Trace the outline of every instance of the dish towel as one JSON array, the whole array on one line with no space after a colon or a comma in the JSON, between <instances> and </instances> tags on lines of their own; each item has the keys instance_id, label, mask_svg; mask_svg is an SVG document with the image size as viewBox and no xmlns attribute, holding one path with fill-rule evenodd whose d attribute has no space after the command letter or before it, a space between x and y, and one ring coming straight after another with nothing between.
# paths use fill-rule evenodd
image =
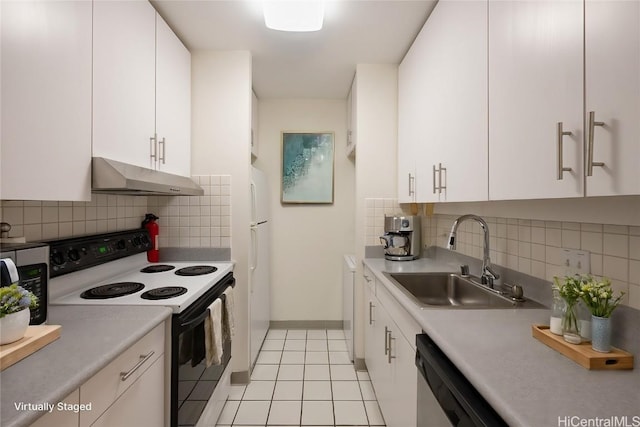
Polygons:
<instances>
[{"instance_id":1,"label":"dish towel","mask_svg":"<svg viewBox=\"0 0 640 427\"><path fill-rule=\"evenodd\" d=\"M231 338L235 335L234 310L234 288L230 286L224 291L223 295L225 296L224 300L223 321L223 333L225 338Z\"/></svg>"},{"instance_id":2,"label":"dish towel","mask_svg":"<svg viewBox=\"0 0 640 427\"><path fill-rule=\"evenodd\" d=\"M220 298L217 298L209 307L209 315L205 320L204 324L205 332L206 363L206 367L209 367L213 365L220 365L222 360L223 353L222 338L222 302Z\"/></svg>"}]
</instances>

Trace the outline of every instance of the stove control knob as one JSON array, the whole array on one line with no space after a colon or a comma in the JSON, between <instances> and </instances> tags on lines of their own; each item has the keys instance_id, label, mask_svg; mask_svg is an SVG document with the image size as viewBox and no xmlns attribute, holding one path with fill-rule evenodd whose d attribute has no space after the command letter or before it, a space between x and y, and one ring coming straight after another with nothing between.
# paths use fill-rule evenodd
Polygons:
<instances>
[{"instance_id":1,"label":"stove control knob","mask_svg":"<svg viewBox=\"0 0 640 427\"><path fill-rule=\"evenodd\" d=\"M80 254L78 250L74 248L71 248L67 253L68 258L72 261L78 261L80 258Z\"/></svg>"},{"instance_id":2,"label":"stove control knob","mask_svg":"<svg viewBox=\"0 0 640 427\"><path fill-rule=\"evenodd\" d=\"M142 234L141 239L142 244L146 246L147 245L150 243L149 239L147 235L143 235Z\"/></svg>"},{"instance_id":3,"label":"stove control knob","mask_svg":"<svg viewBox=\"0 0 640 427\"><path fill-rule=\"evenodd\" d=\"M124 239L121 239L117 241L116 246L118 250L124 250L126 247L126 243Z\"/></svg>"},{"instance_id":4,"label":"stove control knob","mask_svg":"<svg viewBox=\"0 0 640 427\"><path fill-rule=\"evenodd\" d=\"M141 240L139 236L135 236L132 241L133 245L137 247L141 245Z\"/></svg>"},{"instance_id":5,"label":"stove control knob","mask_svg":"<svg viewBox=\"0 0 640 427\"><path fill-rule=\"evenodd\" d=\"M56 251L51 254L51 260L54 265L60 265L64 264L65 261L64 256L62 253Z\"/></svg>"}]
</instances>

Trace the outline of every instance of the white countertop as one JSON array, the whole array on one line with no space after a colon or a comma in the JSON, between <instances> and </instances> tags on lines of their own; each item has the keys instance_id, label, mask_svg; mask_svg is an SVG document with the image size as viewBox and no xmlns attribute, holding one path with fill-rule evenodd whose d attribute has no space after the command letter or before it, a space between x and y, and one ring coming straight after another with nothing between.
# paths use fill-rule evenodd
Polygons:
<instances>
[{"instance_id":1,"label":"white countertop","mask_svg":"<svg viewBox=\"0 0 640 427\"><path fill-rule=\"evenodd\" d=\"M371 269L379 283L386 288L413 317L440 348L510 426L570 426L570 417L589 418L606 418L627 416L628 426L640 426L640 369L615 371L589 371L532 337L531 324L548 324L550 311L546 309L487 309L451 310L436 308L422 309L385 277L382 272L399 272L458 271L459 265L427 259L405 262L395 262L382 259L365 259L364 264ZM566 424L558 424L565 417L569 417Z\"/></svg>"}]
</instances>

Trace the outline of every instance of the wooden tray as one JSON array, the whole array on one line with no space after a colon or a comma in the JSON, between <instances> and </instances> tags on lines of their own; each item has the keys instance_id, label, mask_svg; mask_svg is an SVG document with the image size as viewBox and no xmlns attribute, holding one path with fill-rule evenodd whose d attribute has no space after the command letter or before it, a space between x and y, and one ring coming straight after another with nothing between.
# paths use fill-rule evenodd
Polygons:
<instances>
[{"instance_id":1,"label":"wooden tray","mask_svg":"<svg viewBox=\"0 0 640 427\"><path fill-rule=\"evenodd\" d=\"M0 371L12 365L57 339L60 335L61 325L38 325L36 326L29 326L23 338L15 342L0 346Z\"/></svg>"},{"instance_id":2,"label":"wooden tray","mask_svg":"<svg viewBox=\"0 0 640 427\"><path fill-rule=\"evenodd\" d=\"M607 353L598 352L592 349L591 343L571 344L567 342L560 336L550 333L549 326L539 325L532 325L532 336L584 367L591 370L618 370L633 369L634 358L633 355L625 351L612 347L611 352Z\"/></svg>"}]
</instances>

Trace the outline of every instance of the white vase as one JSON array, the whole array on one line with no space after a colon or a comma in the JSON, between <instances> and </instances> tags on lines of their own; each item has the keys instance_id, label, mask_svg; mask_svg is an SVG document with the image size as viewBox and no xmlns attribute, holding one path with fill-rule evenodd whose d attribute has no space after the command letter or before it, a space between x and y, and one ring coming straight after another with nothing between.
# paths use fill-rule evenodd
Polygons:
<instances>
[{"instance_id":1,"label":"white vase","mask_svg":"<svg viewBox=\"0 0 640 427\"><path fill-rule=\"evenodd\" d=\"M19 340L23 337L29 325L30 317L30 309L22 309L24 310L9 314L2 318L0 318L0 345L8 344Z\"/></svg>"}]
</instances>

